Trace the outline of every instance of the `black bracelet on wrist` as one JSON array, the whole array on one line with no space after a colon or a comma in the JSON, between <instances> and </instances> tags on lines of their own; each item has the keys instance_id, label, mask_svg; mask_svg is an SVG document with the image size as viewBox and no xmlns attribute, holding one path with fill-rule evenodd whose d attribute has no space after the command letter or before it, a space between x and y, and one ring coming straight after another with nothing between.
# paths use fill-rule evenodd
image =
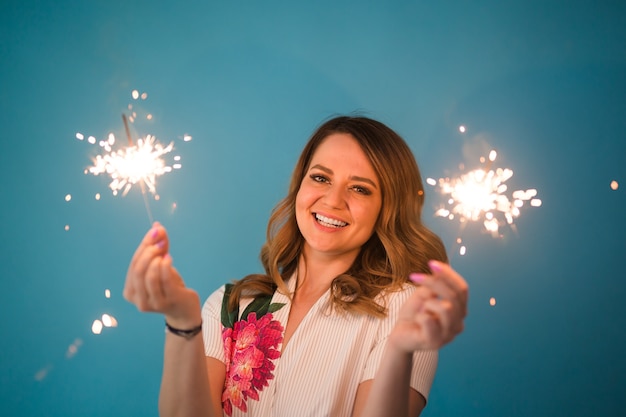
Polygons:
<instances>
[{"instance_id":1,"label":"black bracelet on wrist","mask_svg":"<svg viewBox=\"0 0 626 417\"><path fill-rule=\"evenodd\" d=\"M189 340L201 332L202 328L202 323L196 327L186 330L174 328L165 321L165 327L166 331L178 336L182 337Z\"/></svg>"}]
</instances>

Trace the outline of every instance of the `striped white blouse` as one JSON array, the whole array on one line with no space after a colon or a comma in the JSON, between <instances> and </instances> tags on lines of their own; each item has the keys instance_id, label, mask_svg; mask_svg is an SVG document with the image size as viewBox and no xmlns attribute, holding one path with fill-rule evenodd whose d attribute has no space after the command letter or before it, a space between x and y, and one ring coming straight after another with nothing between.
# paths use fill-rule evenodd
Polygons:
<instances>
[{"instance_id":1,"label":"striped white blouse","mask_svg":"<svg viewBox=\"0 0 626 417\"><path fill-rule=\"evenodd\" d=\"M330 309L329 290L318 300L298 326L284 352L280 352L283 332L289 315L290 299L277 291L271 299L271 303L285 303L282 307L261 317L252 316L225 330L221 320L222 301L225 290L224 285L209 297L203 307L203 335L206 355L226 363L227 372L223 397L224 416L246 417L342 417L351 415L358 385L362 382L374 378L382 357L386 339L396 320L399 309L416 287L407 283L402 291L389 294L387 298L388 317L380 319L364 315L338 313ZM434 378L438 355L437 351L419 351L414 354L411 386L427 399ZM295 287L295 279L289 279L288 284L291 292ZM250 301L246 300L239 310L243 311ZM273 304L274 309L281 304Z\"/></svg>"}]
</instances>

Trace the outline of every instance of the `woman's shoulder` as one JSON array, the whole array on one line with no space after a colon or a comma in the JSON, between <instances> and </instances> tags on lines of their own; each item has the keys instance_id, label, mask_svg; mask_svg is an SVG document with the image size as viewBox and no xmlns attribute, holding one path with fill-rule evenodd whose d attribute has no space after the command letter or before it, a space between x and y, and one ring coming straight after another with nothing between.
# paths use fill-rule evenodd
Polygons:
<instances>
[{"instance_id":1,"label":"woman's shoulder","mask_svg":"<svg viewBox=\"0 0 626 417\"><path fill-rule=\"evenodd\" d=\"M391 288L382 292L379 296L382 302L384 302L389 312L392 312L400 308L404 303L413 293L417 289L416 285L410 282L405 282L394 288Z\"/></svg>"}]
</instances>

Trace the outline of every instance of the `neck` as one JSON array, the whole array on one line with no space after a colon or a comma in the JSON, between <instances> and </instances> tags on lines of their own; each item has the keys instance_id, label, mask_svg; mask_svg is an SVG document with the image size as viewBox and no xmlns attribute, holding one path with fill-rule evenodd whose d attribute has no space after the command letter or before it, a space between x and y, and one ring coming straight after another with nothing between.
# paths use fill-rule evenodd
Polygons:
<instances>
[{"instance_id":1,"label":"neck","mask_svg":"<svg viewBox=\"0 0 626 417\"><path fill-rule=\"evenodd\" d=\"M319 296L329 289L334 278L341 274L346 272L354 262L356 255L344 256L321 256L317 254L313 254L305 249L299 258L298 269L298 278L296 292L301 295L309 294Z\"/></svg>"}]
</instances>

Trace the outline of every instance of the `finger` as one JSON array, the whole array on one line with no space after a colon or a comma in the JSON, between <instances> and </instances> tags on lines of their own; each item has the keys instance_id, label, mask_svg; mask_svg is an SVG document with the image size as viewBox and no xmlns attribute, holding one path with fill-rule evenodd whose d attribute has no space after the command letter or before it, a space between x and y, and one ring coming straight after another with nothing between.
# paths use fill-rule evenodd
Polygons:
<instances>
[{"instance_id":1,"label":"finger","mask_svg":"<svg viewBox=\"0 0 626 417\"><path fill-rule=\"evenodd\" d=\"M423 309L424 311L437 319L441 326L442 334L445 339L451 339L463 330L463 323L462 314L457 305L447 300L432 299L425 301Z\"/></svg>"},{"instance_id":2,"label":"finger","mask_svg":"<svg viewBox=\"0 0 626 417\"><path fill-rule=\"evenodd\" d=\"M165 302L165 296L162 285L162 269L161 265L164 259L160 256L156 256L151 263L145 276L145 291L148 303L153 310L160 310Z\"/></svg>"},{"instance_id":3,"label":"finger","mask_svg":"<svg viewBox=\"0 0 626 417\"><path fill-rule=\"evenodd\" d=\"M461 275L456 272L450 265L442 262L432 260L428 263L434 277L440 278L447 286L453 290L464 303L466 303L468 298L468 285Z\"/></svg>"},{"instance_id":4,"label":"finger","mask_svg":"<svg viewBox=\"0 0 626 417\"><path fill-rule=\"evenodd\" d=\"M444 313L439 308L443 304L452 311L456 311L459 320L465 316L466 307L465 302L459 299L456 293L452 290L441 280L435 277L423 274L411 274L410 279L420 285L418 288L421 292L427 289L429 296L425 296L424 301L419 312L426 310L428 306L436 305L438 307L436 310L437 313Z\"/></svg>"},{"instance_id":5,"label":"finger","mask_svg":"<svg viewBox=\"0 0 626 417\"><path fill-rule=\"evenodd\" d=\"M437 316L427 312L425 312L416 316L415 321L416 325L421 329L421 344L427 349L436 349L445 343L444 341L442 325Z\"/></svg>"},{"instance_id":6,"label":"finger","mask_svg":"<svg viewBox=\"0 0 626 417\"><path fill-rule=\"evenodd\" d=\"M146 249L155 244L164 238L165 238L166 242L162 246L167 246L167 235L164 228L158 222L154 222L152 227L145 235L140 244L136 250L131 260L130 264L130 268L133 268L137 263Z\"/></svg>"},{"instance_id":7,"label":"finger","mask_svg":"<svg viewBox=\"0 0 626 417\"><path fill-rule=\"evenodd\" d=\"M133 294L134 292L133 302L140 311L153 311L152 301L149 293L147 287L148 282L159 278L155 276L155 266L159 261L159 257L152 257L144 270L141 274L136 275L132 282Z\"/></svg>"},{"instance_id":8,"label":"finger","mask_svg":"<svg viewBox=\"0 0 626 417\"><path fill-rule=\"evenodd\" d=\"M134 253L130 263L130 267L134 266L146 247L156 242L152 241L157 237L158 233L158 226L159 226L158 222L154 222L152 227L144 236L142 240L137 248Z\"/></svg>"},{"instance_id":9,"label":"finger","mask_svg":"<svg viewBox=\"0 0 626 417\"><path fill-rule=\"evenodd\" d=\"M164 239L162 239L153 244L144 247L142 252L138 254L137 258L134 263L134 264L129 267L129 275L135 286L139 285L143 285L143 281L146 277L146 275L151 264L156 257L161 258L165 253L165 248L166 244ZM141 281L141 283L134 282L136 281Z\"/></svg>"},{"instance_id":10,"label":"finger","mask_svg":"<svg viewBox=\"0 0 626 417\"><path fill-rule=\"evenodd\" d=\"M173 260L170 254L166 254L163 258L161 265L161 283L164 293L166 297L170 295L176 288L184 287L184 284L177 270L173 266Z\"/></svg>"},{"instance_id":11,"label":"finger","mask_svg":"<svg viewBox=\"0 0 626 417\"><path fill-rule=\"evenodd\" d=\"M424 274L422 273L412 273L409 277L412 281L420 285L420 288L424 287L428 288L433 292L435 297L440 298L451 299L455 298L457 294L446 282L446 281L438 276Z\"/></svg>"},{"instance_id":12,"label":"finger","mask_svg":"<svg viewBox=\"0 0 626 417\"><path fill-rule=\"evenodd\" d=\"M417 286L413 292L403 305L400 314L399 318L405 319L411 321L412 321L414 316L418 314L421 311L426 300L435 297L435 295L428 287L424 286Z\"/></svg>"},{"instance_id":13,"label":"finger","mask_svg":"<svg viewBox=\"0 0 626 417\"><path fill-rule=\"evenodd\" d=\"M411 274L410 279L414 282L430 288L436 293L438 297L451 300L455 300L461 307L464 316L467 315L468 285L465 280L448 265L444 263L430 260L429 265L434 275L429 275L418 273Z\"/></svg>"}]
</instances>

